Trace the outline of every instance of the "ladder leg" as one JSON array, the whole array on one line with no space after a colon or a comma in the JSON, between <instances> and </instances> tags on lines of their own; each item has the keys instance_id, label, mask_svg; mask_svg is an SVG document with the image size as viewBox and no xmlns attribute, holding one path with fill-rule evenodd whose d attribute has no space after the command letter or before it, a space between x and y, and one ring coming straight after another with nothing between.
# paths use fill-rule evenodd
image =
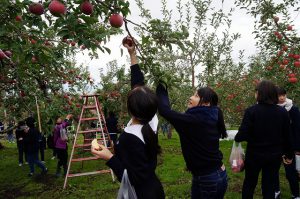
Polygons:
<instances>
[{"instance_id":1,"label":"ladder leg","mask_svg":"<svg viewBox=\"0 0 300 199\"><path fill-rule=\"evenodd\" d=\"M72 149L70 157L67 171L64 182L63 189L65 189L67 184L67 181L70 169L71 163L71 161L73 157L75 147L77 139L78 133L80 129L81 120L80 119L82 118L83 112L83 106L82 108L80 118L78 123L77 130L75 135L75 139L74 140ZM84 103L86 103L87 99L85 97L84 101L85 99Z\"/></svg>"}]
</instances>

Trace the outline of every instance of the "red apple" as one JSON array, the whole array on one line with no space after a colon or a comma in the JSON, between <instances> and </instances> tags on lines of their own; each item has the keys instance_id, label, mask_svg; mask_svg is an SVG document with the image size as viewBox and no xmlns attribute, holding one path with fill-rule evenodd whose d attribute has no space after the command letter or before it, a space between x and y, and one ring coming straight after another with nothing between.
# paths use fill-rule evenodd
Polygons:
<instances>
[{"instance_id":1,"label":"red apple","mask_svg":"<svg viewBox=\"0 0 300 199\"><path fill-rule=\"evenodd\" d=\"M278 39L282 39L284 37L280 34L278 34L277 37Z\"/></svg>"},{"instance_id":2,"label":"red apple","mask_svg":"<svg viewBox=\"0 0 300 199\"><path fill-rule=\"evenodd\" d=\"M120 15L116 13L117 14L113 14L111 15L109 20L112 27L119 28L123 25L123 17Z\"/></svg>"},{"instance_id":3,"label":"red apple","mask_svg":"<svg viewBox=\"0 0 300 199\"><path fill-rule=\"evenodd\" d=\"M56 16L57 17L58 17L65 14L66 12L66 8L64 4L57 0L52 0L51 3L50 3L48 8L52 15Z\"/></svg>"},{"instance_id":4,"label":"red apple","mask_svg":"<svg viewBox=\"0 0 300 199\"><path fill-rule=\"evenodd\" d=\"M36 44L38 42L36 40L32 39L30 40L31 44Z\"/></svg>"},{"instance_id":5,"label":"red apple","mask_svg":"<svg viewBox=\"0 0 300 199\"><path fill-rule=\"evenodd\" d=\"M124 47L126 44L130 47L133 46L133 41L131 37L129 36L125 36L127 37L123 38L122 43Z\"/></svg>"},{"instance_id":6,"label":"red apple","mask_svg":"<svg viewBox=\"0 0 300 199\"><path fill-rule=\"evenodd\" d=\"M279 21L279 17L275 16L273 18L275 22L278 22Z\"/></svg>"},{"instance_id":7,"label":"red apple","mask_svg":"<svg viewBox=\"0 0 300 199\"><path fill-rule=\"evenodd\" d=\"M287 80L291 83L296 83L297 82L297 78L296 77L292 77Z\"/></svg>"},{"instance_id":8,"label":"red apple","mask_svg":"<svg viewBox=\"0 0 300 199\"><path fill-rule=\"evenodd\" d=\"M289 60L288 59L284 59L282 63L283 65L287 65L289 62Z\"/></svg>"},{"instance_id":9,"label":"red apple","mask_svg":"<svg viewBox=\"0 0 300 199\"><path fill-rule=\"evenodd\" d=\"M271 66L267 66L267 68L266 69L270 71L271 70L274 68Z\"/></svg>"},{"instance_id":10,"label":"red apple","mask_svg":"<svg viewBox=\"0 0 300 199\"><path fill-rule=\"evenodd\" d=\"M275 36L278 36L279 34L278 30L277 32L276 30L274 33Z\"/></svg>"},{"instance_id":11,"label":"red apple","mask_svg":"<svg viewBox=\"0 0 300 199\"><path fill-rule=\"evenodd\" d=\"M281 56L283 53L283 51L278 51L278 56Z\"/></svg>"},{"instance_id":12,"label":"red apple","mask_svg":"<svg viewBox=\"0 0 300 199\"><path fill-rule=\"evenodd\" d=\"M288 46L284 45L282 48L283 51L287 51L288 50Z\"/></svg>"},{"instance_id":13,"label":"red apple","mask_svg":"<svg viewBox=\"0 0 300 199\"><path fill-rule=\"evenodd\" d=\"M280 65L280 67L279 65L280 69L285 69L285 65Z\"/></svg>"},{"instance_id":14,"label":"red apple","mask_svg":"<svg viewBox=\"0 0 300 199\"><path fill-rule=\"evenodd\" d=\"M31 63L36 63L37 61L36 57L34 55L31 60L33 62Z\"/></svg>"},{"instance_id":15,"label":"red apple","mask_svg":"<svg viewBox=\"0 0 300 199\"><path fill-rule=\"evenodd\" d=\"M15 18L17 22L18 22L22 21L22 17L18 15L19 16L15 16L17 17Z\"/></svg>"},{"instance_id":16,"label":"red apple","mask_svg":"<svg viewBox=\"0 0 300 199\"><path fill-rule=\"evenodd\" d=\"M295 67L299 68L300 66L300 61L295 61L294 64Z\"/></svg>"},{"instance_id":17,"label":"red apple","mask_svg":"<svg viewBox=\"0 0 300 199\"><path fill-rule=\"evenodd\" d=\"M83 2L80 6L80 8L81 12L87 15L91 15L93 11L93 5L87 0Z\"/></svg>"},{"instance_id":18,"label":"red apple","mask_svg":"<svg viewBox=\"0 0 300 199\"><path fill-rule=\"evenodd\" d=\"M81 107L81 104L77 103L76 102L76 107L79 108Z\"/></svg>"},{"instance_id":19,"label":"red apple","mask_svg":"<svg viewBox=\"0 0 300 199\"><path fill-rule=\"evenodd\" d=\"M292 78L297 76L293 73L291 73L287 75L289 76L287 77Z\"/></svg>"},{"instance_id":20,"label":"red apple","mask_svg":"<svg viewBox=\"0 0 300 199\"><path fill-rule=\"evenodd\" d=\"M298 54L296 54L292 57L295 59L300 59L300 55Z\"/></svg>"},{"instance_id":21,"label":"red apple","mask_svg":"<svg viewBox=\"0 0 300 199\"><path fill-rule=\"evenodd\" d=\"M11 57L12 56L12 52L8 50L4 52L6 56Z\"/></svg>"},{"instance_id":22,"label":"red apple","mask_svg":"<svg viewBox=\"0 0 300 199\"><path fill-rule=\"evenodd\" d=\"M288 56L290 58L294 58L294 54L293 53L289 53Z\"/></svg>"},{"instance_id":23,"label":"red apple","mask_svg":"<svg viewBox=\"0 0 300 199\"><path fill-rule=\"evenodd\" d=\"M21 89L20 94L21 97L25 97L26 96L24 91L22 90Z\"/></svg>"},{"instance_id":24,"label":"red apple","mask_svg":"<svg viewBox=\"0 0 300 199\"><path fill-rule=\"evenodd\" d=\"M64 96L65 99L69 99L69 97L66 93Z\"/></svg>"},{"instance_id":25,"label":"red apple","mask_svg":"<svg viewBox=\"0 0 300 199\"><path fill-rule=\"evenodd\" d=\"M290 31L294 28L290 25L288 25L287 28L288 31Z\"/></svg>"},{"instance_id":26,"label":"red apple","mask_svg":"<svg viewBox=\"0 0 300 199\"><path fill-rule=\"evenodd\" d=\"M77 43L73 41L69 44L71 44L71 46L75 46L76 44Z\"/></svg>"},{"instance_id":27,"label":"red apple","mask_svg":"<svg viewBox=\"0 0 300 199\"><path fill-rule=\"evenodd\" d=\"M32 3L29 7L29 11L34 14L37 15L42 15L44 13L44 9L42 4L38 3Z\"/></svg>"},{"instance_id":28,"label":"red apple","mask_svg":"<svg viewBox=\"0 0 300 199\"><path fill-rule=\"evenodd\" d=\"M0 52L0 60L7 58L7 56L1 49Z\"/></svg>"},{"instance_id":29,"label":"red apple","mask_svg":"<svg viewBox=\"0 0 300 199\"><path fill-rule=\"evenodd\" d=\"M81 47L81 51L82 50L86 49L86 46L85 45L81 45L80 49Z\"/></svg>"},{"instance_id":30,"label":"red apple","mask_svg":"<svg viewBox=\"0 0 300 199\"><path fill-rule=\"evenodd\" d=\"M46 40L44 43L44 45L49 46L51 46L51 43L50 42Z\"/></svg>"}]
</instances>

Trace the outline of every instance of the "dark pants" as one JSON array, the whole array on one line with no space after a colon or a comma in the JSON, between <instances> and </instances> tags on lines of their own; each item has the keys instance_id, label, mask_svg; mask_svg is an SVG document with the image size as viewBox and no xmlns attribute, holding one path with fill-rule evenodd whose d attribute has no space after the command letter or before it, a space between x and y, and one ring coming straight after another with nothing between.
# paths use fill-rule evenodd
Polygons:
<instances>
[{"instance_id":1,"label":"dark pants","mask_svg":"<svg viewBox=\"0 0 300 199\"><path fill-rule=\"evenodd\" d=\"M262 171L262 186L261 184L263 199L274 199L275 193L275 186L276 176L279 171L280 166L282 158L280 154L254 154L250 155L246 153L245 166L245 177L243 185L242 196L243 199L252 199L257 184L258 178L260 171Z\"/></svg>"},{"instance_id":2,"label":"dark pants","mask_svg":"<svg viewBox=\"0 0 300 199\"><path fill-rule=\"evenodd\" d=\"M39 162L38 155L38 151L34 152L27 153L27 157L30 169L30 173L34 173L34 164L35 164L39 167L44 171L46 170L46 168L42 162L40 160Z\"/></svg>"},{"instance_id":3,"label":"dark pants","mask_svg":"<svg viewBox=\"0 0 300 199\"><path fill-rule=\"evenodd\" d=\"M296 166L295 159L294 159L291 164L288 165L284 164L285 171L286 177L289 183L290 189L293 197L299 197L299 186L298 177L298 173L296 169ZM278 172L276 175L276 182L275 187L277 192L280 191L279 174Z\"/></svg>"},{"instance_id":4,"label":"dark pants","mask_svg":"<svg viewBox=\"0 0 300 199\"><path fill-rule=\"evenodd\" d=\"M226 191L227 189L228 183L226 170L219 169L219 170L212 172L211 174L199 176L193 176L192 184L191 197L193 199L223 199Z\"/></svg>"},{"instance_id":5,"label":"dark pants","mask_svg":"<svg viewBox=\"0 0 300 199\"><path fill-rule=\"evenodd\" d=\"M53 157L56 157L57 155L56 148L53 148Z\"/></svg>"},{"instance_id":6,"label":"dark pants","mask_svg":"<svg viewBox=\"0 0 300 199\"><path fill-rule=\"evenodd\" d=\"M59 158L57 166L57 173L59 173L61 168L62 165L63 167L65 175L66 173L67 168L67 164L68 156L67 149L57 149L59 148L56 149L58 160Z\"/></svg>"},{"instance_id":7,"label":"dark pants","mask_svg":"<svg viewBox=\"0 0 300 199\"><path fill-rule=\"evenodd\" d=\"M18 152L19 160L19 164L23 164L23 156L25 156L25 160L27 163L27 155L24 150L24 145L23 141L18 141L17 144Z\"/></svg>"},{"instance_id":8,"label":"dark pants","mask_svg":"<svg viewBox=\"0 0 300 199\"><path fill-rule=\"evenodd\" d=\"M41 160L42 161L44 161L44 147L40 147L39 149Z\"/></svg>"}]
</instances>

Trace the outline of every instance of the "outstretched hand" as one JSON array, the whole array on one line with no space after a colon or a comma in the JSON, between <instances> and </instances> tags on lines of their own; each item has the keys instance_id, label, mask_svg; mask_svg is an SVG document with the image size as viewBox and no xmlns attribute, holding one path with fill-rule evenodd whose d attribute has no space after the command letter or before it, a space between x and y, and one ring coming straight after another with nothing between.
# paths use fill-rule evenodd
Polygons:
<instances>
[{"instance_id":1,"label":"outstretched hand","mask_svg":"<svg viewBox=\"0 0 300 199\"><path fill-rule=\"evenodd\" d=\"M123 39L122 43L125 48L127 48L129 55L136 55L135 43L134 38L129 37L131 36L127 36Z\"/></svg>"}]
</instances>

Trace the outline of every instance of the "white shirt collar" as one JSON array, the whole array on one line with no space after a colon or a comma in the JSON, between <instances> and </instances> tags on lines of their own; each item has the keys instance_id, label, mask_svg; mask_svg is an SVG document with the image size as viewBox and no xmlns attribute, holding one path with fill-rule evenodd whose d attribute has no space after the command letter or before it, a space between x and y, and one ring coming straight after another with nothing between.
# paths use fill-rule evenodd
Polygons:
<instances>
[{"instance_id":1,"label":"white shirt collar","mask_svg":"<svg viewBox=\"0 0 300 199\"><path fill-rule=\"evenodd\" d=\"M129 133L134 135L138 137L143 143L145 143L141 130L143 126L144 125L138 124L132 124L132 118L128 123L124 130L126 132L124 133ZM158 118L156 114L155 114L151 121L149 123L150 126L155 133L157 132L158 122Z\"/></svg>"}]
</instances>

